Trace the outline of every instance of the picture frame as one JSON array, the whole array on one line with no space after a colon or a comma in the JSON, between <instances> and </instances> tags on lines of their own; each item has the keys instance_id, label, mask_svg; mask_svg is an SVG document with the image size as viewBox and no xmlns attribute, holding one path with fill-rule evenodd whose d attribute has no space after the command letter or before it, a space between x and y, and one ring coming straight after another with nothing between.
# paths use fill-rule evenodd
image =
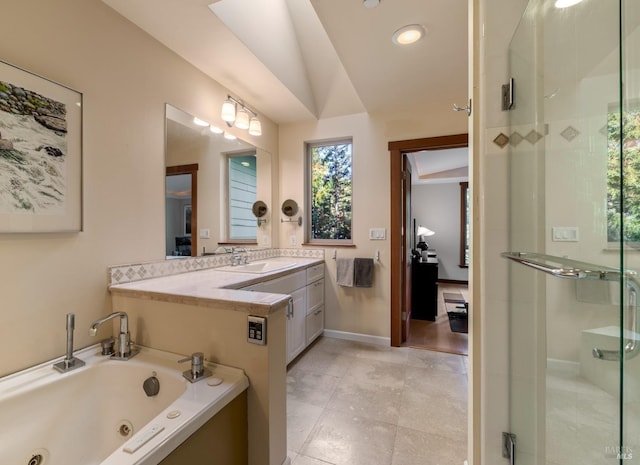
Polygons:
<instances>
[{"instance_id":1,"label":"picture frame","mask_svg":"<svg viewBox=\"0 0 640 465\"><path fill-rule=\"evenodd\" d=\"M27 233L80 232L83 228L82 182L82 93L43 77L0 60L0 233Z\"/></svg>"},{"instance_id":2,"label":"picture frame","mask_svg":"<svg viewBox=\"0 0 640 465\"><path fill-rule=\"evenodd\" d=\"M183 215L184 235L186 236L190 236L192 232L192 205L190 204L186 204L188 205L184 205L183 211Z\"/></svg>"}]
</instances>

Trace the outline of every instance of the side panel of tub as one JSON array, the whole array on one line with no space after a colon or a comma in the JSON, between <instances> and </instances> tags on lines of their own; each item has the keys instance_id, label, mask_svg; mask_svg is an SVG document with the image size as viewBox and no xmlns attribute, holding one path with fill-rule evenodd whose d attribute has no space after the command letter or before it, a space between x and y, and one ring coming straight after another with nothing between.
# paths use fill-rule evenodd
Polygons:
<instances>
[{"instance_id":1,"label":"side panel of tub","mask_svg":"<svg viewBox=\"0 0 640 465\"><path fill-rule=\"evenodd\" d=\"M187 464L210 465L247 465L248 461L247 414L247 396L245 391L242 395L238 396L162 461L158 465L183 465Z\"/></svg>"},{"instance_id":2,"label":"side panel of tub","mask_svg":"<svg viewBox=\"0 0 640 465\"><path fill-rule=\"evenodd\" d=\"M247 395L248 413L248 465L282 465L286 458L286 324L284 306L268 316L267 345L263 346L247 343L247 312L233 310L231 302L228 307L214 308L112 295L114 311L124 311L128 313L132 339L141 345L171 352L186 354L201 351L208 360L244 370L250 382Z\"/></svg>"}]
</instances>

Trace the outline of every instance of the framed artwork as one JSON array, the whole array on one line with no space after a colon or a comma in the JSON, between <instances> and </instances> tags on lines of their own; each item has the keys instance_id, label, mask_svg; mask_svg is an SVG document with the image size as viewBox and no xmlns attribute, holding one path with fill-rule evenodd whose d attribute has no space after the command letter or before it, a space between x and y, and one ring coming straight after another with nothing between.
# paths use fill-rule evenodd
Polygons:
<instances>
[{"instance_id":1,"label":"framed artwork","mask_svg":"<svg viewBox=\"0 0 640 465\"><path fill-rule=\"evenodd\" d=\"M0 61L0 233L78 232L82 230L82 94L67 87L4 62Z\"/></svg>"},{"instance_id":2,"label":"framed artwork","mask_svg":"<svg viewBox=\"0 0 640 465\"><path fill-rule=\"evenodd\" d=\"M184 220L183 219L184 228L184 235L186 236L191 235L192 223L192 205L188 204L189 205L184 205L184 216L183 214Z\"/></svg>"}]
</instances>

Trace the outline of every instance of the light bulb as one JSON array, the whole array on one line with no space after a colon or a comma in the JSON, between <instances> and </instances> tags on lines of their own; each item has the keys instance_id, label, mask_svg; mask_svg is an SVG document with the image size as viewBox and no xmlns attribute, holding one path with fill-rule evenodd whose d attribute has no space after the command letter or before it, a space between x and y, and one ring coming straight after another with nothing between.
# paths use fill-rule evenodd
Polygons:
<instances>
[{"instance_id":1,"label":"light bulb","mask_svg":"<svg viewBox=\"0 0 640 465\"><path fill-rule=\"evenodd\" d=\"M399 45L408 45L416 42L421 39L425 34L425 29L423 26L416 24L411 24L403 27L399 29L393 34L392 39L393 42Z\"/></svg>"}]
</instances>

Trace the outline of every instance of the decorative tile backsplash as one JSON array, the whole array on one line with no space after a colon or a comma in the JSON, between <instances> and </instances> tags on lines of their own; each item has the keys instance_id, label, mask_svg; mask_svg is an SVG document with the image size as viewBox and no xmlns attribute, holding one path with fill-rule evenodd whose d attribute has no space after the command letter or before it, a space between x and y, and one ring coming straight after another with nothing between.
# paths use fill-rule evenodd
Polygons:
<instances>
[{"instance_id":1,"label":"decorative tile backsplash","mask_svg":"<svg viewBox=\"0 0 640 465\"><path fill-rule=\"evenodd\" d=\"M108 268L107 282L108 286L147 279L173 275L223 266L231 264L232 254L225 254L194 257L185 257L177 259L170 259L139 264L116 265ZM317 258L324 259L324 249L247 249L251 261L283 256L284 257Z\"/></svg>"}]
</instances>

